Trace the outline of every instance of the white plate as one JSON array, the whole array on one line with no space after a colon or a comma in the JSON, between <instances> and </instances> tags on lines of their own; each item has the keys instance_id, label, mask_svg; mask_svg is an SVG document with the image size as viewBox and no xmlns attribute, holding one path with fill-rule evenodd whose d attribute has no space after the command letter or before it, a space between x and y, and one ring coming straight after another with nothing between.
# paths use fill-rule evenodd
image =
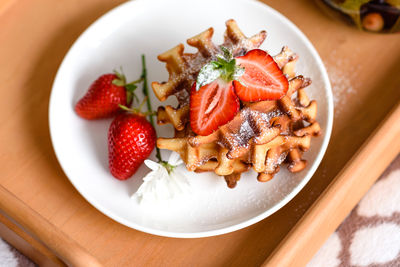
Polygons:
<instances>
[{"instance_id":1,"label":"white plate","mask_svg":"<svg viewBox=\"0 0 400 267\"><path fill-rule=\"evenodd\" d=\"M311 44L301 31L288 20L276 11L265 5L255 1L207 0L198 1L194 0L137 0L128 2L114 9L99 19L84 32L70 49L59 69L54 83L50 100L49 117L52 142L58 159L65 173L77 190L96 208L113 219L129 227L152 234L174 237L203 237L227 233L253 224L269 216L283 206L297 194L310 179L322 159L330 137L333 115L333 106L331 90L326 71L319 56ZM136 191L148 169L143 165L132 178L124 182L114 179L108 171L107 154L107 131L111 120L87 121L80 118L74 113L74 105L87 89L91 82L100 75L122 66L129 81L140 77L141 69L140 56L143 52L147 58L149 81L167 81L168 75L163 64L156 59L157 55L212 26L215 30L214 40L217 44L222 42L226 19L234 18L244 33L249 36L265 29L269 35L261 48L268 50L272 54L278 53L283 45L287 45L300 55L297 72L311 78L313 82L307 89L311 98L318 101L318 120L323 130L323 135L313 139L311 149L303 155L309 163L306 169L296 174L291 174L284 167L272 181L265 183L256 182L255 173L251 171L243 175L235 190L227 188L224 179L213 174L197 174L186 172L193 189L191 195L182 201L176 201L166 208L144 208L128 197ZM158 136L172 136L172 128L168 126L157 127ZM153 107L157 107L159 103L152 94ZM163 150L163 157L168 158L169 152ZM189 51L196 51L192 48L185 48Z\"/></svg>"}]
</instances>

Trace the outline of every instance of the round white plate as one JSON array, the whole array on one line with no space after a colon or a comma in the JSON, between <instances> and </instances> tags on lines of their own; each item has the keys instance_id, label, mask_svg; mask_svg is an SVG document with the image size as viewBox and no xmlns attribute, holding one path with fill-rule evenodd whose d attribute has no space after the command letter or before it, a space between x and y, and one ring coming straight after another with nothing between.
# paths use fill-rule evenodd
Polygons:
<instances>
[{"instance_id":1,"label":"round white plate","mask_svg":"<svg viewBox=\"0 0 400 267\"><path fill-rule=\"evenodd\" d=\"M173 237L203 237L227 233L253 224L269 216L283 206L297 194L310 179L322 159L330 137L333 115L333 106L331 90L327 74L322 62L312 45L300 30L278 12L259 2L246 0L201 0L138 0L128 2L114 9L99 19L84 32L70 49L59 69L54 83L50 100L49 119L52 141L56 155L65 173L77 190L96 208L111 218L129 227L152 234ZM313 84L307 88L310 97L318 101L318 120L323 130L322 136L313 139L311 149L303 155L309 163L306 169L296 174L289 173L284 167L272 181L265 183L256 182L256 174L252 170L243 175L235 189L228 189L223 178L211 173L196 174L188 172L181 166L191 184L192 192L185 198L171 203L166 207L143 207L130 197L142 183L142 177L149 171L144 164L133 177L126 181L119 181L112 177L108 170L107 155L107 133L111 120L88 121L80 118L74 112L73 106L85 92L90 84L99 76L122 66L128 80L138 79L141 72L141 54L146 54L149 81L165 81L169 77L164 65L156 59L157 55L212 26L215 30L213 39L218 45L222 42L225 29L225 21L231 18L235 19L244 33L249 36L265 29L269 35L261 48L267 50L272 54L278 53L283 45L287 45L300 55L296 73L312 78ZM159 136L172 136L172 126L161 126L156 128ZM160 105L152 93L153 109ZM163 151L163 155L166 160L171 152ZM186 51L196 51L186 45Z\"/></svg>"}]
</instances>

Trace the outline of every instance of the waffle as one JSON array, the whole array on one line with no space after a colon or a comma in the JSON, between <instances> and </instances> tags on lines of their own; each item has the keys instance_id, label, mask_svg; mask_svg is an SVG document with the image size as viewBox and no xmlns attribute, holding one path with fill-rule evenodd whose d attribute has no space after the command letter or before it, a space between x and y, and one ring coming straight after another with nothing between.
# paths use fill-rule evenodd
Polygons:
<instances>
[{"instance_id":1,"label":"waffle","mask_svg":"<svg viewBox=\"0 0 400 267\"><path fill-rule=\"evenodd\" d=\"M300 75L296 77L295 68L298 57L295 53L285 46L278 55L274 56L275 61L289 79L289 88L287 94L281 99L276 101L242 102L240 110L232 120L208 136L197 135L190 129L189 116L189 93L200 69L204 64L216 59L216 55L221 53L221 49L212 42L213 27L194 37L187 40L188 44L197 48L199 52L191 54L184 53L183 43L158 56L159 60L166 63L166 67L169 73L169 80L163 83L153 82L152 87L155 94L161 102L174 95L179 103L177 107L167 106L158 108L157 120L159 124L172 124L175 130L174 138L158 138L157 146L162 149L166 149L178 152L185 163L188 170L198 172L214 172L220 176L224 176L229 188L235 187L242 173L252 168L258 173L257 179L261 182L265 182L271 179L280 169L282 163L288 163L287 167L290 172L299 172L306 167L307 162L302 158L302 154L310 148L311 137L319 135L321 130L316 118L317 112L317 104L315 100L310 101L305 91L311 80ZM227 20L223 46L231 50L234 57L243 55L250 50L258 48L266 38L266 32L263 31L249 38L242 33L234 20Z\"/></svg>"}]
</instances>

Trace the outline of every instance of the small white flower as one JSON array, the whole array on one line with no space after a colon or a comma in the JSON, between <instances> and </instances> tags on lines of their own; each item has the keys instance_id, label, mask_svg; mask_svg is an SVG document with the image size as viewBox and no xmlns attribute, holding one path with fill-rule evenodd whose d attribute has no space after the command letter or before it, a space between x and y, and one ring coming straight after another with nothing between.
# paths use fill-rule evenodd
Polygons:
<instances>
[{"instance_id":1,"label":"small white flower","mask_svg":"<svg viewBox=\"0 0 400 267\"><path fill-rule=\"evenodd\" d=\"M177 166L183 163L178 153L172 152L168 161L168 166L173 166L172 170L168 170L165 164L155 162L151 160L145 160L144 162L152 171L143 178L143 183L132 197L137 197L139 203L148 202L163 202L171 200L178 196L189 192L189 184L184 174L177 169Z\"/></svg>"}]
</instances>

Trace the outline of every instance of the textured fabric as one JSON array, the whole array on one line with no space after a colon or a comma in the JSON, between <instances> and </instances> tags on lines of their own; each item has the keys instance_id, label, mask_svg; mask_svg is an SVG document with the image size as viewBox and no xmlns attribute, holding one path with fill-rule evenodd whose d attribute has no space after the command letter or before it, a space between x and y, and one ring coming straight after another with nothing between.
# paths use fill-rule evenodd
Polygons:
<instances>
[{"instance_id":1,"label":"textured fabric","mask_svg":"<svg viewBox=\"0 0 400 267\"><path fill-rule=\"evenodd\" d=\"M1 239L0 240L0 267L17 267L18 265L18 260L16 256L12 251L12 248L5 242Z\"/></svg>"},{"instance_id":2,"label":"textured fabric","mask_svg":"<svg viewBox=\"0 0 400 267\"><path fill-rule=\"evenodd\" d=\"M331 235L307 266L308 267L314 267L327 266L331 267L344 266L364 266L385 267L400 266L400 155L397 158L368 192L340 226L335 233Z\"/></svg>"},{"instance_id":3,"label":"textured fabric","mask_svg":"<svg viewBox=\"0 0 400 267\"><path fill-rule=\"evenodd\" d=\"M14 248L12 247L2 239L0 237L0 267L32 267L37 266Z\"/></svg>"}]
</instances>

